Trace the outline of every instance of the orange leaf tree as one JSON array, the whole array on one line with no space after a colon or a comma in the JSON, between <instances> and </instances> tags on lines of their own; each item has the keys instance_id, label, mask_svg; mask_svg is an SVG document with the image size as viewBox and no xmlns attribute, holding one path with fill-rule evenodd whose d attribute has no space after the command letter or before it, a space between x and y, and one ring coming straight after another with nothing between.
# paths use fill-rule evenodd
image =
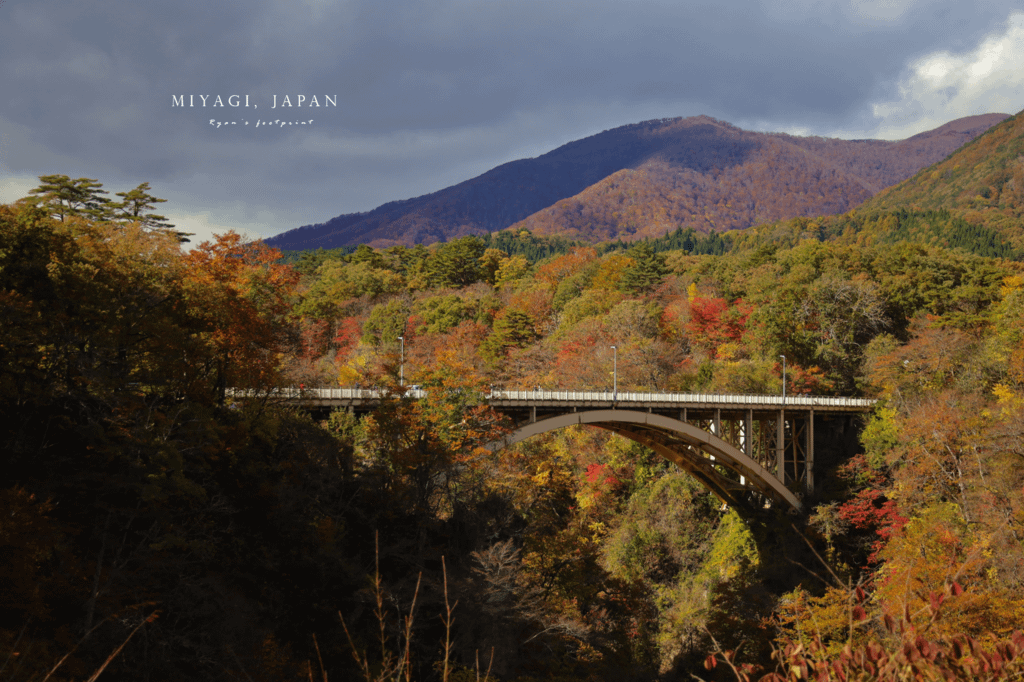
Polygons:
<instances>
[{"instance_id":1,"label":"orange leaf tree","mask_svg":"<svg viewBox=\"0 0 1024 682\"><path fill-rule=\"evenodd\" d=\"M281 354L293 339L289 316L298 275L292 268L276 263L281 253L260 242L246 242L234 232L217 236L214 242L204 242L185 257L188 274L184 282L186 301L199 324L202 336L213 352L210 358L218 392L222 395L226 387L263 388L274 384Z\"/></svg>"}]
</instances>

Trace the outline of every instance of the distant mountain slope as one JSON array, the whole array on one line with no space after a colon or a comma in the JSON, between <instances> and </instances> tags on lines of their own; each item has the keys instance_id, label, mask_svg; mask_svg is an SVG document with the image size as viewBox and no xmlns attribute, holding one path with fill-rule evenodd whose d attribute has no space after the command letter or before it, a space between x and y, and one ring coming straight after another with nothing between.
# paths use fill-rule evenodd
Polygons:
<instances>
[{"instance_id":1,"label":"distant mountain slope","mask_svg":"<svg viewBox=\"0 0 1024 682\"><path fill-rule=\"evenodd\" d=\"M662 119L620 127L565 145L539 157L510 162L457 185L421 197L385 204L367 213L342 215L321 224L290 230L265 241L282 249L328 248L363 243L378 247L400 244L426 243L499 230L518 223L542 233L562 232L586 240L660 235L683 224L703 232L745 227L761 222L795 216L840 213L868 198L881 189L942 158L1006 115L993 114L963 119L900 142L870 140L848 141L749 132L708 117Z\"/></svg>"},{"instance_id":2,"label":"distant mountain slope","mask_svg":"<svg viewBox=\"0 0 1024 682\"><path fill-rule=\"evenodd\" d=\"M734 230L793 217L839 214L854 208L882 189L914 174L922 167L934 163L1002 119L1004 113L961 119L903 141L847 140L746 132L728 125L717 125L713 138L719 147L735 145L746 149L741 162L700 171L676 164L670 145L635 169L621 170L575 196L561 201L516 224L538 234L559 234L583 240L631 239L660 236L680 226L701 232Z\"/></svg>"},{"instance_id":3,"label":"distant mountain slope","mask_svg":"<svg viewBox=\"0 0 1024 682\"><path fill-rule=\"evenodd\" d=\"M910 178L886 189L852 211L815 220L795 219L766 223L729 236L739 248L754 248L766 242L790 247L804 239L813 238L870 244L909 242L959 249L980 255L1024 260L1024 115L1023 111L992 127L943 160L921 170Z\"/></svg>"},{"instance_id":4,"label":"distant mountain slope","mask_svg":"<svg viewBox=\"0 0 1024 682\"><path fill-rule=\"evenodd\" d=\"M1024 236L1021 231L1024 214L1024 110L989 130L944 160L919 172L906 181L883 192L864 206L862 210L946 210L957 213L969 222L982 224L1005 231L1024 245Z\"/></svg>"},{"instance_id":5,"label":"distant mountain slope","mask_svg":"<svg viewBox=\"0 0 1024 682\"><path fill-rule=\"evenodd\" d=\"M794 144L800 146L843 171L864 178L870 187L877 192L912 176L922 168L941 160L993 126L1008 118L1007 114L995 113L960 118L928 131L923 132L901 141L861 140L849 141L830 138L783 136ZM850 142L856 143L855 154L849 154Z\"/></svg>"},{"instance_id":6,"label":"distant mountain slope","mask_svg":"<svg viewBox=\"0 0 1024 682\"><path fill-rule=\"evenodd\" d=\"M992 128L944 160L922 170L906 181L884 191L856 211L865 221L856 231L860 240L885 242L903 239L964 248L980 254L1020 258L1024 255L1024 110Z\"/></svg>"}]
</instances>

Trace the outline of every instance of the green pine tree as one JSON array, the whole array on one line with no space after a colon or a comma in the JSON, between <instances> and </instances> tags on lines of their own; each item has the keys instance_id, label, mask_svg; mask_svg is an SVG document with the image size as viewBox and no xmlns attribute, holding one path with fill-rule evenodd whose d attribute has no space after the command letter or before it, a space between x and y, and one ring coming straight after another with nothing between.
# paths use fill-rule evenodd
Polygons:
<instances>
[{"instance_id":1,"label":"green pine tree","mask_svg":"<svg viewBox=\"0 0 1024 682\"><path fill-rule=\"evenodd\" d=\"M668 272L663 255L655 252L651 245L645 241L630 249L628 254L634 261L633 265L624 270L619 285L623 291L633 294L641 294L651 292L661 283Z\"/></svg>"}]
</instances>

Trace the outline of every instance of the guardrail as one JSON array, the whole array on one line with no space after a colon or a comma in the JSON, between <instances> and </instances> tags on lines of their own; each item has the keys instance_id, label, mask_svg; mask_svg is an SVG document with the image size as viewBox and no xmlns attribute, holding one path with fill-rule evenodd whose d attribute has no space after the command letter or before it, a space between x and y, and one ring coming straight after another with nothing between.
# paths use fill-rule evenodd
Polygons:
<instances>
[{"instance_id":1,"label":"guardrail","mask_svg":"<svg viewBox=\"0 0 1024 682\"><path fill-rule=\"evenodd\" d=\"M483 398L490 402L573 403L645 404L730 405L754 407L831 407L868 410L877 402L872 399L844 397L803 395L751 395L735 394L605 391L496 390L484 394ZM302 388L293 387L261 391L238 389L227 389L227 397L269 397L279 399L303 401L373 401L401 395L387 390L371 388ZM418 400L427 396L427 390L409 387L403 395Z\"/></svg>"},{"instance_id":2,"label":"guardrail","mask_svg":"<svg viewBox=\"0 0 1024 682\"><path fill-rule=\"evenodd\" d=\"M580 402L654 403L719 404L727 404L777 407L784 406L871 408L876 401L871 399L827 396L795 395L788 395L784 398L779 395L757 395L689 393L645 392L614 392L566 391L492 391L486 398L493 400Z\"/></svg>"}]
</instances>

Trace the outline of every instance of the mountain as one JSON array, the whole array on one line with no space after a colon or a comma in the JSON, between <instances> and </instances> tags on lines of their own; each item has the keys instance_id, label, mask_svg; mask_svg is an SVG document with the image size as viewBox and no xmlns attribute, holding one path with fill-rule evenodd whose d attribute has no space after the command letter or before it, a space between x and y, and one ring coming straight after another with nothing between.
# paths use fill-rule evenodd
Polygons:
<instances>
[{"instance_id":1,"label":"mountain","mask_svg":"<svg viewBox=\"0 0 1024 682\"><path fill-rule=\"evenodd\" d=\"M585 240L631 239L660 236L680 226L700 232L735 230L797 216L817 216L843 213L864 202L879 191L910 176L923 167L935 162L1007 116L996 114L962 119L902 141L848 140L747 132L726 124L701 124L704 147L716 151L732 147L745 150L735 163L706 163L702 169L679 165L675 152L695 142L693 133L634 169L621 170L572 197L541 211L515 225L538 234L557 234Z\"/></svg>"},{"instance_id":2,"label":"mountain","mask_svg":"<svg viewBox=\"0 0 1024 682\"><path fill-rule=\"evenodd\" d=\"M874 197L849 212L814 219L798 218L765 223L726 235L731 244L743 249L756 248L766 242L789 248L806 239L836 240L843 243L888 244L907 242L957 249L983 256L1024 260L1024 115L1023 111L993 126L944 159L922 169L909 178L880 192ZM954 125L948 124L934 133Z\"/></svg>"},{"instance_id":3,"label":"mountain","mask_svg":"<svg viewBox=\"0 0 1024 682\"><path fill-rule=\"evenodd\" d=\"M922 170L907 180L882 192L830 229L847 240L857 240L862 243L912 241L967 250L980 255L1024 259L1024 112L1020 112L988 130L944 160Z\"/></svg>"},{"instance_id":4,"label":"mountain","mask_svg":"<svg viewBox=\"0 0 1024 682\"><path fill-rule=\"evenodd\" d=\"M996 232L1020 251L1024 251L1024 143L1024 110L989 130L942 161L922 170L909 179L881 193L862 207L863 212L875 211L882 212L899 210L921 212L946 212L971 224L985 227Z\"/></svg>"},{"instance_id":5,"label":"mountain","mask_svg":"<svg viewBox=\"0 0 1024 682\"><path fill-rule=\"evenodd\" d=\"M706 116L655 120L620 127L567 144L541 156L503 164L475 178L428 195L389 203L365 213L341 215L324 223L291 230L266 240L269 245L288 250L327 248L364 243L377 247L442 241L466 235L492 232L515 225L548 234L561 233L588 241L661 235L679 226L692 226L699 232L744 228L758 223L798 216L842 213L926 166L939 160L1005 117L1002 113L961 119L903 141L847 140L750 132Z\"/></svg>"}]
</instances>

